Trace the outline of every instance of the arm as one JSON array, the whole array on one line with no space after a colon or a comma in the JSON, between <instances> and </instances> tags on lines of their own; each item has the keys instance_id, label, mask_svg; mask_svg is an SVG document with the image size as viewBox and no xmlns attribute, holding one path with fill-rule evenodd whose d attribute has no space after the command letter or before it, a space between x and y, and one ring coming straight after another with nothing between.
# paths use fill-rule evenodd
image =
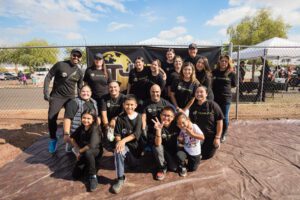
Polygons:
<instances>
[{"instance_id":1,"label":"arm","mask_svg":"<svg viewBox=\"0 0 300 200\"><path fill-rule=\"evenodd\" d=\"M153 124L154 122L154 127L156 131L155 138L155 142L154 140L155 146L160 146L162 143L161 133L162 133L163 124L159 122L158 118L156 117L154 121L152 118Z\"/></svg>"},{"instance_id":2,"label":"arm","mask_svg":"<svg viewBox=\"0 0 300 200\"><path fill-rule=\"evenodd\" d=\"M214 141L214 146L217 148L221 147L220 146L220 141L222 133L223 125L223 120L218 120L217 122L216 135Z\"/></svg>"},{"instance_id":3,"label":"arm","mask_svg":"<svg viewBox=\"0 0 300 200\"><path fill-rule=\"evenodd\" d=\"M101 111L101 117L102 119L103 127L107 129L109 124L108 125L109 121L108 123L107 111Z\"/></svg>"},{"instance_id":4,"label":"arm","mask_svg":"<svg viewBox=\"0 0 300 200\"><path fill-rule=\"evenodd\" d=\"M131 88L131 84L129 82L127 88L127 93L125 94L129 94Z\"/></svg>"},{"instance_id":5,"label":"arm","mask_svg":"<svg viewBox=\"0 0 300 200\"><path fill-rule=\"evenodd\" d=\"M63 129L64 141L66 142L70 142L70 133L71 123L71 119L67 118L64 118L63 123Z\"/></svg>"},{"instance_id":6,"label":"arm","mask_svg":"<svg viewBox=\"0 0 300 200\"><path fill-rule=\"evenodd\" d=\"M49 85L56 72L57 64L55 64L50 70L46 76L44 82L44 89L43 91L44 95L44 99L48 101L49 101L50 96L49 95Z\"/></svg>"},{"instance_id":7,"label":"arm","mask_svg":"<svg viewBox=\"0 0 300 200\"><path fill-rule=\"evenodd\" d=\"M131 141L137 138L135 136L134 134L131 134L126 137L122 139L121 139L119 135L118 141L116 138L117 143L116 146L116 152L118 153L122 152L125 148L126 143Z\"/></svg>"},{"instance_id":8,"label":"arm","mask_svg":"<svg viewBox=\"0 0 300 200\"><path fill-rule=\"evenodd\" d=\"M163 70L160 66L159 71L162 75L163 80L165 81L167 78L167 76L164 70Z\"/></svg>"},{"instance_id":9,"label":"arm","mask_svg":"<svg viewBox=\"0 0 300 200\"><path fill-rule=\"evenodd\" d=\"M142 129L145 130L147 125L146 118L146 113L143 113L142 116Z\"/></svg>"},{"instance_id":10,"label":"arm","mask_svg":"<svg viewBox=\"0 0 300 200\"><path fill-rule=\"evenodd\" d=\"M194 102L195 98L194 96L183 109L185 111L189 109Z\"/></svg>"},{"instance_id":11,"label":"arm","mask_svg":"<svg viewBox=\"0 0 300 200\"><path fill-rule=\"evenodd\" d=\"M191 123L190 127L186 128L186 133L190 136L199 140L203 141L205 139L204 134L199 134L203 132L199 129L201 128L198 128L199 133L196 133L193 129L191 125L192 125Z\"/></svg>"}]
</instances>

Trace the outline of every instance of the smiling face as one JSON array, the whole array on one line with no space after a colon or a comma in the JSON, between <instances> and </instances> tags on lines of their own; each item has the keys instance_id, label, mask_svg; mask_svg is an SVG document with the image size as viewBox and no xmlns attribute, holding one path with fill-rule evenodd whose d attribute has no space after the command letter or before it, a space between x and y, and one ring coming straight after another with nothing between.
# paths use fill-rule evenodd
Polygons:
<instances>
[{"instance_id":1,"label":"smiling face","mask_svg":"<svg viewBox=\"0 0 300 200\"><path fill-rule=\"evenodd\" d=\"M205 66L204 65L204 60L200 58L197 62L196 64L196 68L198 71L202 71L203 70Z\"/></svg>"},{"instance_id":2,"label":"smiling face","mask_svg":"<svg viewBox=\"0 0 300 200\"><path fill-rule=\"evenodd\" d=\"M184 79L189 79L190 81L193 72L193 68L192 67L188 65L189 66L185 66L182 70Z\"/></svg>"},{"instance_id":3,"label":"smiling face","mask_svg":"<svg viewBox=\"0 0 300 200\"><path fill-rule=\"evenodd\" d=\"M182 115L179 117L178 117L177 121L177 125L180 129L184 130L189 127L189 121L186 116Z\"/></svg>"},{"instance_id":4,"label":"smiling face","mask_svg":"<svg viewBox=\"0 0 300 200\"><path fill-rule=\"evenodd\" d=\"M174 60L175 54L171 51L167 51L166 56L167 60L170 62L172 62Z\"/></svg>"},{"instance_id":5,"label":"smiling face","mask_svg":"<svg viewBox=\"0 0 300 200\"><path fill-rule=\"evenodd\" d=\"M88 128L93 124L94 120L92 115L87 113L86 113L82 115L81 123L82 121L82 124L86 127L84 128Z\"/></svg>"},{"instance_id":6,"label":"smiling face","mask_svg":"<svg viewBox=\"0 0 300 200\"><path fill-rule=\"evenodd\" d=\"M137 103L136 101L132 99L130 99L126 100L123 104L123 107L126 113L129 115L133 114L135 110L137 107Z\"/></svg>"},{"instance_id":7,"label":"smiling face","mask_svg":"<svg viewBox=\"0 0 300 200\"><path fill-rule=\"evenodd\" d=\"M81 54L79 52L75 52L71 54L70 59L71 63L75 65L80 63L82 55L81 57Z\"/></svg>"},{"instance_id":8,"label":"smiling face","mask_svg":"<svg viewBox=\"0 0 300 200\"><path fill-rule=\"evenodd\" d=\"M203 102L206 101L207 97L207 92L205 88L203 87L198 87L196 90L195 94L195 98L199 101Z\"/></svg>"},{"instance_id":9,"label":"smiling face","mask_svg":"<svg viewBox=\"0 0 300 200\"><path fill-rule=\"evenodd\" d=\"M97 69L102 69L103 63L104 62L103 59L97 58L95 60L94 58L94 63Z\"/></svg>"},{"instance_id":10,"label":"smiling face","mask_svg":"<svg viewBox=\"0 0 300 200\"><path fill-rule=\"evenodd\" d=\"M229 59L226 57L222 57L219 61L220 70L226 70L229 64Z\"/></svg>"},{"instance_id":11,"label":"smiling face","mask_svg":"<svg viewBox=\"0 0 300 200\"><path fill-rule=\"evenodd\" d=\"M190 48L189 50L188 48L188 52L191 58L192 56L192 58L196 57L198 49L194 48Z\"/></svg>"},{"instance_id":12,"label":"smiling face","mask_svg":"<svg viewBox=\"0 0 300 200\"><path fill-rule=\"evenodd\" d=\"M150 68L152 72L157 73L159 72L159 65L157 61L153 61Z\"/></svg>"},{"instance_id":13,"label":"smiling face","mask_svg":"<svg viewBox=\"0 0 300 200\"><path fill-rule=\"evenodd\" d=\"M175 71L179 73L183 65L183 62L181 58L180 57L176 57L174 63L174 65Z\"/></svg>"},{"instance_id":14,"label":"smiling face","mask_svg":"<svg viewBox=\"0 0 300 200\"><path fill-rule=\"evenodd\" d=\"M144 67L144 62L140 59L136 59L135 63L135 67L137 71L142 71Z\"/></svg>"},{"instance_id":15,"label":"smiling face","mask_svg":"<svg viewBox=\"0 0 300 200\"><path fill-rule=\"evenodd\" d=\"M151 100L155 102L158 102L160 100L161 90L159 86L157 85L153 85L150 90Z\"/></svg>"},{"instance_id":16,"label":"smiling face","mask_svg":"<svg viewBox=\"0 0 300 200\"><path fill-rule=\"evenodd\" d=\"M118 83L116 82L111 82L109 85L109 92L112 97L118 97L120 93L120 87Z\"/></svg>"},{"instance_id":17,"label":"smiling face","mask_svg":"<svg viewBox=\"0 0 300 200\"><path fill-rule=\"evenodd\" d=\"M161 114L160 115L161 122L163 123L165 127L171 126L170 125L174 119L174 112L173 112L169 110L163 110Z\"/></svg>"},{"instance_id":18,"label":"smiling face","mask_svg":"<svg viewBox=\"0 0 300 200\"><path fill-rule=\"evenodd\" d=\"M91 97L92 92L91 91L90 87L86 86L84 86L80 91L80 95L81 99L85 100L89 100Z\"/></svg>"}]
</instances>

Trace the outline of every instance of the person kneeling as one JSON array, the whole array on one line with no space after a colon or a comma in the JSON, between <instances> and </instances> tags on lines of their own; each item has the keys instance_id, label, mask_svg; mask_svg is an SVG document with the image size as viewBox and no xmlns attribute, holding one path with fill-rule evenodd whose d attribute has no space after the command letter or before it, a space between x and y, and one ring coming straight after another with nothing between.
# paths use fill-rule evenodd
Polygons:
<instances>
[{"instance_id":1,"label":"person kneeling","mask_svg":"<svg viewBox=\"0 0 300 200\"><path fill-rule=\"evenodd\" d=\"M142 128L142 121L141 114L134 111L137 107L137 101L134 95L127 95L123 104L123 108L125 112L119 115L116 122L115 131L115 139L116 145L114 153L115 165L116 172L117 176L117 181L111 188L113 193L119 193L121 190L125 182L124 169L125 159L130 162L131 167L132 166L136 165L136 161L135 157L137 157L139 153L139 139L141 134Z\"/></svg>"},{"instance_id":2,"label":"person kneeling","mask_svg":"<svg viewBox=\"0 0 300 200\"><path fill-rule=\"evenodd\" d=\"M101 141L101 135L100 130L97 124L97 116L94 110L90 111L88 110L83 113L81 117L81 121L82 125L76 129L76 130L71 136L71 142L73 146L73 152L75 153L77 160L72 175L75 180L80 178L83 176L88 176L89 184L89 191L95 191L98 185L97 176L98 165L103 152Z\"/></svg>"},{"instance_id":3,"label":"person kneeling","mask_svg":"<svg viewBox=\"0 0 300 200\"><path fill-rule=\"evenodd\" d=\"M181 130L178 137L178 142L181 148L182 149L177 152L177 156L179 161L179 175L183 177L187 175L187 168L188 170L189 171L196 171L200 163L201 157L201 145L200 141L204 141L204 136L201 130L198 126L198 125L192 123L187 116L183 113L179 113L176 117L177 126L181 129ZM186 159L188 159L188 162L186 166L186 163Z\"/></svg>"}]
</instances>

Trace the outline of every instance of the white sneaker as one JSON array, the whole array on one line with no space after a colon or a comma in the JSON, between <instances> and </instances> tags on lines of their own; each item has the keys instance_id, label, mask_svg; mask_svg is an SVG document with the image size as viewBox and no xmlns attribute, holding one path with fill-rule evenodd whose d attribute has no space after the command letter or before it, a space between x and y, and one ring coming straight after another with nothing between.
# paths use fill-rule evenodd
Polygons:
<instances>
[{"instance_id":1,"label":"white sneaker","mask_svg":"<svg viewBox=\"0 0 300 200\"><path fill-rule=\"evenodd\" d=\"M66 143L65 147L65 151L68 153L72 152L72 145L70 143Z\"/></svg>"}]
</instances>

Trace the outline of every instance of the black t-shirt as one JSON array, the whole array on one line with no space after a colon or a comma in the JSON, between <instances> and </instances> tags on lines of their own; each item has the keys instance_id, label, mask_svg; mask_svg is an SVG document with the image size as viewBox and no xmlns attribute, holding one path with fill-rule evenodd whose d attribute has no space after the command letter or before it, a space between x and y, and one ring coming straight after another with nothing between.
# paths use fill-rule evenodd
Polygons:
<instances>
[{"instance_id":1,"label":"black t-shirt","mask_svg":"<svg viewBox=\"0 0 300 200\"><path fill-rule=\"evenodd\" d=\"M128 81L131 86L129 93L132 94L133 94L139 99L143 100L147 99L147 98L149 91L146 90L149 83L148 78L148 76L151 72L149 67L144 67L144 69L140 72L138 72L134 67L129 73L129 79Z\"/></svg>"},{"instance_id":2,"label":"black t-shirt","mask_svg":"<svg viewBox=\"0 0 300 200\"><path fill-rule=\"evenodd\" d=\"M75 99L73 99L67 103L66 106L65 111L64 118L73 119L75 116L78 110L78 105ZM86 101L83 105L83 112L85 112L87 110L95 110L94 105L92 101Z\"/></svg>"},{"instance_id":3,"label":"black t-shirt","mask_svg":"<svg viewBox=\"0 0 300 200\"><path fill-rule=\"evenodd\" d=\"M170 76L168 76L166 84L166 86L170 86L174 83L172 82L176 82L179 81L180 77L180 73L175 72L177 71L172 71L170 74Z\"/></svg>"},{"instance_id":4,"label":"black t-shirt","mask_svg":"<svg viewBox=\"0 0 300 200\"><path fill-rule=\"evenodd\" d=\"M161 111L162 111L164 107L169 106L173 106L170 102L162 98L161 98L159 102L154 102L149 99L146 101L145 106L142 112L146 114L146 120L148 128L148 131L153 133L154 129L154 124L152 120L153 119L154 121L156 116L159 119Z\"/></svg>"},{"instance_id":5,"label":"black t-shirt","mask_svg":"<svg viewBox=\"0 0 300 200\"><path fill-rule=\"evenodd\" d=\"M225 75L226 71L221 71L218 69L217 69L212 72L213 74L213 88L214 98L216 102L231 102L232 92L231 94L231 89L232 87L236 87L236 76L234 72L230 72L227 76L226 73Z\"/></svg>"},{"instance_id":6,"label":"black t-shirt","mask_svg":"<svg viewBox=\"0 0 300 200\"><path fill-rule=\"evenodd\" d=\"M177 150L177 138L179 134L180 130L176 125L176 123L174 122L168 127L163 127L161 135L162 139L162 145L164 146L164 150L165 150L174 155L176 154Z\"/></svg>"},{"instance_id":7,"label":"black t-shirt","mask_svg":"<svg viewBox=\"0 0 300 200\"><path fill-rule=\"evenodd\" d=\"M171 72L172 73L174 70L174 62L172 63L168 63L167 61L163 61L165 62L162 62L162 68L166 74L168 79L169 76Z\"/></svg>"},{"instance_id":8,"label":"black t-shirt","mask_svg":"<svg viewBox=\"0 0 300 200\"><path fill-rule=\"evenodd\" d=\"M115 129L115 136L120 136L121 138L122 139L132 134L136 135L135 136L135 139L131 141L126 143L131 152L132 153L136 155L135 153L139 153L135 150L137 150L139 146L139 141L138 143L141 134L142 128L142 121L141 114L137 113L137 117L135 119L131 120L126 113L121 113L117 119Z\"/></svg>"},{"instance_id":9,"label":"black t-shirt","mask_svg":"<svg viewBox=\"0 0 300 200\"><path fill-rule=\"evenodd\" d=\"M108 93L108 85L109 83L112 79L111 75L109 71L107 71L107 74L108 78L106 78L104 73L103 70L99 70L94 67L89 67L85 72L84 78L83 80L91 87L92 91L92 96L94 99L98 99L102 97L104 95Z\"/></svg>"},{"instance_id":10,"label":"black t-shirt","mask_svg":"<svg viewBox=\"0 0 300 200\"><path fill-rule=\"evenodd\" d=\"M207 138L210 137L215 137L216 133L217 122L218 120L222 120L224 117L222 112L218 104L213 101L207 101L200 105L199 106L198 102L194 102L190 109L189 116L192 122L198 125L199 127Z\"/></svg>"},{"instance_id":11,"label":"black t-shirt","mask_svg":"<svg viewBox=\"0 0 300 200\"><path fill-rule=\"evenodd\" d=\"M103 111L107 111L107 113L108 121L109 121L114 117L118 116L123 110L123 105L122 105L124 101L125 97L125 95L121 93L120 93L118 97L115 99L114 99L108 94L104 95L101 101L101 106L100 110Z\"/></svg>"},{"instance_id":12,"label":"black t-shirt","mask_svg":"<svg viewBox=\"0 0 300 200\"><path fill-rule=\"evenodd\" d=\"M52 78L54 77L54 81L52 90L50 96L53 97L66 98L64 97L70 98L75 97L76 93L77 95L76 88L76 83L78 88L80 88L83 84L83 74L81 70L79 69L77 65L73 65L70 61L63 61L55 64L50 70L47 75L45 79L44 86L44 90L48 91L49 89L49 85Z\"/></svg>"},{"instance_id":13,"label":"black t-shirt","mask_svg":"<svg viewBox=\"0 0 300 200\"><path fill-rule=\"evenodd\" d=\"M166 82L167 81L163 80L163 75L161 74L156 75L158 76L153 76L150 71L150 74L148 76L148 82L149 80L148 87L147 86L148 93L147 98L150 98L150 88L155 84L159 85L161 89L161 91L163 91L165 87Z\"/></svg>"},{"instance_id":14,"label":"black t-shirt","mask_svg":"<svg viewBox=\"0 0 300 200\"><path fill-rule=\"evenodd\" d=\"M177 102L179 108L184 108L193 97L194 99L194 95L196 90L199 85L199 82L186 82L182 80L180 80L178 81L173 83L171 87L171 91L175 93L175 98Z\"/></svg>"},{"instance_id":15,"label":"black t-shirt","mask_svg":"<svg viewBox=\"0 0 300 200\"><path fill-rule=\"evenodd\" d=\"M74 133L72 135L71 133L71 138L73 138L81 149L82 148L89 144L89 148L94 149L99 149L101 140L100 136L100 132L98 127L97 126L93 126L89 129L91 130L84 130L84 126L83 125L79 127L78 127Z\"/></svg>"},{"instance_id":16,"label":"black t-shirt","mask_svg":"<svg viewBox=\"0 0 300 200\"><path fill-rule=\"evenodd\" d=\"M207 74L204 70L198 71L197 69L196 73L196 77L197 79L200 83L200 85L202 85L206 87L208 91L208 94L207 99L209 100L213 100L214 98L213 92L212 89L212 82L211 78L208 73Z\"/></svg>"},{"instance_id":17,"label":"black t-shirt","mask_svg":"<svg viewBox=\"0 0 300 200\"><path fill-rule=\"evenodd\" d=\"M200 57L200 55L196 55L194 58L190 57L190 55L188 55L184 60L184 62L189 62L193 63L194 67L195 67L197 62Z\"/></svg>"}]
</instances>

